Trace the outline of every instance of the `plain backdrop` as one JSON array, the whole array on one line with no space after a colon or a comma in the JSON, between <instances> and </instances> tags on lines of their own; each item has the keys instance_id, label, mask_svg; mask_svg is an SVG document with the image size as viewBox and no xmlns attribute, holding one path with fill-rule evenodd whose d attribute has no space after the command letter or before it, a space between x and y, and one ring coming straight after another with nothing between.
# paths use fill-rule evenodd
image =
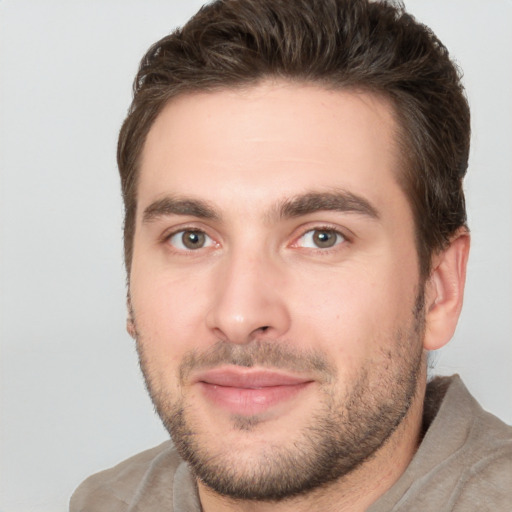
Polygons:
<instances>
[{"instance_id":1,"label":"plain backdrop","mask_svg":"<svg viewBox=\"0 0 512 512\"><path fill-rule=\"evenodd\" d=\"M1 466L0 512L53 512L66 510L70 494L84 477L167 438L145 392L131 339L125 332L125 293L121 235L122 211L115 160L116 137L131 97L131 84L140 58L149 45L182 23L198 8L202 1L142 0L0 0L0 214ZM512 345L511 341L512 289L512 7L511 0L407 0L408 9L436 32L463 69L473 116L473 138L469 175L466 185L470 222L473 238L464 311L454 340L436 356L438 374L459 373L484 407L512 423Z\"/></svg>"}]
</instances>

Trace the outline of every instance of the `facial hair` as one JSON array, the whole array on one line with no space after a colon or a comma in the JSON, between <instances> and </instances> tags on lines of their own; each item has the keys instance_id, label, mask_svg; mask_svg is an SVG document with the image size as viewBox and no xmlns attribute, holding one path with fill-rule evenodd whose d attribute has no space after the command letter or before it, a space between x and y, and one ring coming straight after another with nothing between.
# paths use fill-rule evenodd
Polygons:
<instances>
[{"instance_id":1,"label":"facial hair","mask_svg":"<svg viewBox=\"0 0 512 512\"><path fill-rule=\"evenodd\" d=\"M226 365L249 367L255 366L299 372L307 371L316 375L320 384L318 406L300 429L291 433L277 445L270 443L248 458L230 446L214 449L209 439L201 436L206 427L195 415L185 395L175 396L160 387L145 354L145 340L137 332L137 347L142 371L152 400L181 457L187 462L195 476L218 494L235 499L267 501L278 501L302 495L333 482L352 472L371 457L384 445L406 416L416 394L423 358L424 312L423 289L417 298L410 322L395 331L392 340L386 340L381 345L392 349L381 350L379 361L385 361L378 367L361 367L345 392L340 391L336 369L330 364L326 354L315 350L304 352L280 341L258 340L242 345L220 341L203 353L192 351L185 356L179 368L179 381L182 388L191 372ZM260 417L233 416L232 428L250 433L258 428Z\"/></svg>"}]
</instances>

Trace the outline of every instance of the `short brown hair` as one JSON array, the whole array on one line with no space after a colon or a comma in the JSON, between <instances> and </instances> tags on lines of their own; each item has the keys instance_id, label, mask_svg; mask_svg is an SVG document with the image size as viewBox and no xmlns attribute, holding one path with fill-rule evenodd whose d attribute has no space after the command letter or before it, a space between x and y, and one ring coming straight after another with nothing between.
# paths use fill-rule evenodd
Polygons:
<instances>
[{"instance_id":1,"label":"short brown hair","mask_svg":"<svg viewBox=\"0 0 512 512\"><path fill-rule=\"evenodd\" d=\"M429 28L417 22L398 2L362 0L217 0L205 6L181 28L154 44L143 58L134 83L134 98L119 135L118 160L125 211L124 235L126 269L130 273L137 199L136 193L139 161L146 137L155 119L169 100L179 94L251 85L269 77L316 84L331 89L354 89L372 92L390 99L400 128L399 144L404 161L399 180L410 202L415 221L421 275L429 275L431 255L446 246L455 232L467 223L462 181L467 169L470 133L470 113L457 66L451 61L447 50Z\"/></svg>"}]
</instances>

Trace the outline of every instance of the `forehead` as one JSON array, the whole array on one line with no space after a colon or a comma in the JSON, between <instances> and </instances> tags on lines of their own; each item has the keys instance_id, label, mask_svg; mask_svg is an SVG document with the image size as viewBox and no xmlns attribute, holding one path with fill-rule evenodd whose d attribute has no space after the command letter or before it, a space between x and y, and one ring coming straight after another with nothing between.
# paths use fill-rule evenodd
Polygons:
<instances>
[{"instance_id":1,"label":"forehead","mask_svg":"<svg viewBox=\"0 0 512 512\"><path fill-rule=\"evenodd\" d=\"M142 154L138 190L138 210L168 194L205 197L232 205L240 197L240 206L257 205L313 190L340 188L359 194L371 194L374 200L391 192L401 194L397 185L398 151L396 141L396 125L390 104L381 98L365 92L328 90L318 86L281 82L268 82L248 88L182 95L169 102L157 118L148 134Z\"/></svg>"}]
</instances>

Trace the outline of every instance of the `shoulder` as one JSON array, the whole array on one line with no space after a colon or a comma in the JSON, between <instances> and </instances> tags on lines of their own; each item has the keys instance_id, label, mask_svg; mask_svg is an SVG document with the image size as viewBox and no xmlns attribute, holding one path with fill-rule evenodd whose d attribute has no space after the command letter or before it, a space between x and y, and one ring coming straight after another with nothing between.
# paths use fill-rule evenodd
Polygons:
<instances>
[{"instance_id":1,"label":"shoulder","mask_svg":"<svg viewBox=\"0 0 512 512\"><path fill-rule=\"evenodd\" d=\"M512 427L502 421L482 408L459 379L456 377L451 379L450 386L436 418L433 422L430 442L435 441L440 449L438 463L430 482L434 490L445 494L446 510L462 512L494 510L493 512L509 511L512 500Z\"/></svg>"},{"instance_id":2,"label":"shoulder","mask_svg":"<svg viewBox=\"0 0 512 512\"><path fill-rule=\"evenodd\" d=\"M437 466L439 485L445 485L452 480L447 487L447 510L460 511L483 511L487 510L500 511L510 510L512 499L512 427L508 425L482 408L462 383L458 377L454 377L432 427L433 441L437 442L442 449Z\"/></svg>"},{"instance_id":3,"label":"shoulder","mask_svg":"<svg viewBox=\"0 0 512 512\"><path fill-rule=\"evenodd\" d=\"M135 455L111 468L100 472L89 477L78 487L71 498L70 505L70 512L125 512L137 498L137 494L147 478L156 473L172 480L178 466L182 462L171 442L167 441L158 446Z\"/></svg>"},{"instance_id":4,"label":"shoulder","mask_svg":"<svg viewBox=\"0 0 512 512\"><path fill-rule=\"evenodd\" d=\"M427 426L423 439L409 466L399 480L370 510L374 512L379 511L407 512L413 510L444 512L509 512L512 501L512 428L493 415L483 410L458 377L438 379L429 386L427 399L430 401Z\"/></svg>"},{"instance_id":5,"label":"shoulder","mask_svg":"<svg viewBox=\"0 0 512 512\"><path fill-rule=\"evenodd\" d=\"M494 512L509 511L512 503L512 440L508 445L504 446L502 450L493 452L468 469L461 480L459 492L455 498L453 510L459 512L492 510Z\"/></svg>"},{"instance_id":6,"label":"shoulder","mask_svg":"<svg viewBox=\"0 0 512 512\"><path fill-rule=\"evenodd\" d=\"M453 496L453 510L458 512L467 511L480 511L493 510L494 512L509 511L512 503L512 427L504 423L494 416L484 411L480 411L473 419L468 437L467 452L461 460L462 464L466 463Z\"/></svg>"}]
</instances>

